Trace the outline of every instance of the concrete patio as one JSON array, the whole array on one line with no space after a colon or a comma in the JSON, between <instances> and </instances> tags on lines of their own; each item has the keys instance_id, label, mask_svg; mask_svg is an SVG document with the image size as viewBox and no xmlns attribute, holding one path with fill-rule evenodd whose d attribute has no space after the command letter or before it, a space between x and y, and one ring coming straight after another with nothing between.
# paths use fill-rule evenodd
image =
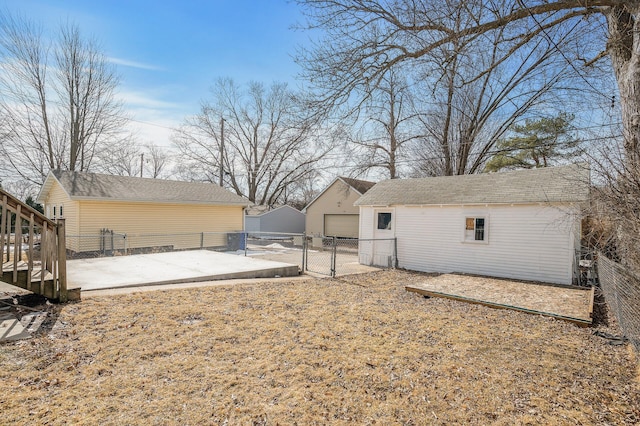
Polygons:
<instances>
[{"instance_id":1,"label":"concrete patio","mask_svg":"<svg viewBox=\"0 0 640 426\"><path fill-rule=\"evenodd\" d=\"M299 274L298 266L290 264L205 250L175 252L72 260L67 261L68 289L78 289L86 291L168 284L247 278L262 278L295 276Z\"/></svg>"}]
</instances>

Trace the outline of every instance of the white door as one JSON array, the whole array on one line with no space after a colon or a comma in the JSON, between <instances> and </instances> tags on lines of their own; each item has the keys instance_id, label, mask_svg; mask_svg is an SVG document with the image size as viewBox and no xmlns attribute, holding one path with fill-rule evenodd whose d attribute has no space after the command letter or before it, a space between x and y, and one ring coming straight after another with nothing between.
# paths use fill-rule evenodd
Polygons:
<instances>
[{"instance_id":1,"label":"white door","mask_svg":"<svg viewBox=\"0 0 640 426\"><path fill-rule=\"evenodd\" d=\"M395 259L395 213L394 209L376 209L374 212L373 234L374 238L373 247L373 262L375 266L389 267L393 266Z\"/></svg>"}]
</instances>

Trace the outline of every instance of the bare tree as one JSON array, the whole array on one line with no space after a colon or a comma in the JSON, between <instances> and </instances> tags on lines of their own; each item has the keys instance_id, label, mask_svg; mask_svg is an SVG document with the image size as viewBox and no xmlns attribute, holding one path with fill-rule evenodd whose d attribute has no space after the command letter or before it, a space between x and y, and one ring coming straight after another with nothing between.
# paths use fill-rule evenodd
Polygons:
<instances>
[{"instance_id":1,"label":"bare tree","mask_svg":"<svg viewBox=\"0 0 640 426\"><path fill-rule=\"evenodd\" d=\"M52 43L44 34L42 28L25 19L0 13L0 59L3 65L0 74L0 111L7 121L10 131L0 148L16 175L35 184L40 184L50 169L63 169L83 171L91 170L96 152L103 146L123 138L122 131L126 121L121 105L116 99L114 93L118 83L118 77L95 41L82 37L77 26L72 24L63 25Z\"/></svg>"},{"instance_id":2,"label":"bare tree","mask_svg":"<svg viewBox=\"0 0 640 426\"><path fill-rule=\"evenodd\" d=\"M503 69L502 78L530 53L539 54L538 47L557 53L555 65L540 72L529 82L550 81L563 69L577 76L576 85L569 89L555 84L546 92L560 99L571 94L572 89L580 89L581 93L598 92L598 83L590 78L590 70L600 67L608 68L615 78L618 91L600 94L620 102L622 128L622 147L618 161L605 162L597 167L607 183L603 192L610 207L612 221L618 225L618 238L628 262L638 251L638 212L640 159L640 0L479 0L475 1L401 0L390 2L379 0L299 0L309 18L310 27L324 30L325 37L310 50L301 53L299 61L320 95L318 103L332 105L354 102L354 94L367 93L377 86L389 69L400 66L437 68L439 56L444 69L451 70L460 54L466 52L484 52L487 40L498 41L497 49L492 49L490 65L482 63L458 83L448 87L475 88L471 91L477 104L477 84L484 88L483 78L506 64L511 66ZM479 132L473 115L468 115L470 126L459 129L460 137L444 138L442 130L433 133L440 138L446 154L448 141L457 141L461 144L458 156L449 158L445 154L434 156L443 161L446 175L456 164L459 172L469 146L467 136ZM495 142L482 146L465 170L480 170L483 155L490 151L499 137L489 137ZM452 95L442 106L466 114ZM547 62L532 61L533 70L542 70ZM501 101L506 105L510 104L513 96L509 95ZM435 54L444 50L452 53L448 57ZM452 74L442 73L444 79ZM443 124L442 129L452 128ZM518 86L527 89L527 84Z\"/></svg>"},{"instance_id":3,"label":"bare tree","mask_svg":"<svg viewBox=\"0 0 640 426\"><path fill-rule=\"evenodd\" d=\"M153 144L149 143L144 146L144 164L145 176L153 178L165 178L169 176L168 169L171 160L171 156L168 150Z\"/></svg>"},{"instance_id":4,"label":"bare tree","mask_svg":"<svg viewBox=\"0 0 640 426\"><path fill-rule=\"evenodd\" d=\"M640 209L640 164L628 161L623 146L617 147L609 145L591 153L590 160L594 165L595 179L597 183L592 190L592 202L590 208L589 235L587 235L587 243L590 248L596 248L615 260L620 261L630 268L634 272L640 275L640 217L638 213Z\"/></svg>"},{"instance_id":5,"label":"bare tree","mask_svg":"<svg viewBox=\"0 0 640 426\"><path fill-rule=\"evenodd\" d=\"M286 190L294 182L303 179L314 172L314 165L332 149L332 144L326 141L319 142L320 127L315 119L308 114L304 100L287 88L286 84L276 82L267 88L261 83L253 82L244 90L236 85L231 79L220 79L212 90L213 101L203 103L200 113L187 119L181 130L173 136L183 164L183 177L219 183L221 175L225 185L257 204L274 204L283 198Z\"/></svg>"},{"instance_id":6,"label":"bare tree","mask_svg":"<svg viewBox=\"0 0 640 426\"><path fill-rule=\"evenodd\" d=\"M135 139L132 138L115 142L98 150L95 152L96 164L91 170L94 172L120 176L132 176L130 177L140 176L141 164L141 154L144 152Z\"/></svg>"},{"instance_id":7,"label":"bare tree","mask_svg":"<svg viewBox=\"0 0 640 426\"><path fill-rule=\"evenodd\" d=\"M133 137L125 140L117 141L102 149L97 150L95 154L96 160L96 165L92 171L113 175L154 178L168 178L170 175L169 168L171 157L167 149L161 147L150 143L140 145Z\"/></svg>"},{"instance_id":8,"label":"bare tree","mask_svg":"<svg viewBox=\"0 0 640 426\"><path fill-rule=\"evenodd\" d=\"M417 105L423 125L423 138L415 146L415 174L446 175L480 172L494 146L512 124L525 117L536 107L550 108L549 103L560 96L566 100L581 81L561 50L577 44L586 27L597 27L598 23L588 23L579 28L569 27L551 16L538 19L528 13L518 25L502 21L500 17L509 16L517 10L528 11L510 2L450 2L422 1L418 2L346 1L311 1L300 1L311 20L311 27L321 27L326 35L313 49L300 52L298 60L305 70L304 74L315 86L319 95L317 102L321 107L349 104L357 109L382 85L389 70L401 67L414 76L414 90L421 86L414 98L423 100L423 105ZM493 24L485 28L484 22Z\"/></svg>"},{"instance_id":9,"label":"bare tree","mask_svg":"<svg viewBox=\"0 0 640 426\"><path fill-rule=\"evenodd\" d=\"M404 79L398 71L391 69L382 79L380 84L367 100L361 114L366 117L357 132L351 139L351 145L347 149L356 149L356 168L361 172L367 172L373 170L383 170L386 178L394 179L401 176L401 166L405 157L406 146L412 141L419 137L418 117L413 104L413 94L405 78Z\"/></svg>"}]
</instances>

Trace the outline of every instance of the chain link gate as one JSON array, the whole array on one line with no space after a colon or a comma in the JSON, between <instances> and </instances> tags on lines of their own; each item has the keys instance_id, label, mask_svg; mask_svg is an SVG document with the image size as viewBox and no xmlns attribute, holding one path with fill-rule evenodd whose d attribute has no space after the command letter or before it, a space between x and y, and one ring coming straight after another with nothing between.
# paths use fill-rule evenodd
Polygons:
<instances>
[{"instance_id":1,"label":"chain link gate","mask_svg":"<svg viewBox=\"0 0 640 426\"><path fill-rule=\"evenodd\" d=\"M307 271L324 275L335 276L335 237L307 237L305 240L304 270Z\"/></svg>"},{"instance_id":2,"label":"chain link gate","mask_svg":"<svg viewBox=\"0 0 640 426\"><path fill-rule=\"evenodd\" d=\"M397 268L397 258L396 239L372 239L362 240L355 238L318 237L306 237L304 251L304 271L335 277L339 275L359 272L362 264L383 268ZM378 250L384 253L384 261L381 261L371 253L377 243Z\"/></svg>"}]
</instances>

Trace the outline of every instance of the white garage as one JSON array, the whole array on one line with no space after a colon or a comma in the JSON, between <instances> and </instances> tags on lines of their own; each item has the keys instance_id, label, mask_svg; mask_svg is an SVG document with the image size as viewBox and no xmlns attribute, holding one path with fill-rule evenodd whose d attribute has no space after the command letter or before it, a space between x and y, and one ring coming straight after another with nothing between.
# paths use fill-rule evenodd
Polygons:
<instances>
[{"instance_id":1,"label":"white garage","mask_svg":"<svg viewBox=\"0 0 640 426\"><path fill-rule=\"evenodd\" d=\"M589 198L589 169L579 165L495 173L415 179L397 179L380 182L372 188L355 203L360 209L360 239L397 238L397 260L399 267L411 270L446 273L455 272L572 285L575 268L575 251L580 248L581 226L581 210ZM361 263L386 266L390 254L384 245L360 245L359 254Z\"/></svg>"}]
</instances>

